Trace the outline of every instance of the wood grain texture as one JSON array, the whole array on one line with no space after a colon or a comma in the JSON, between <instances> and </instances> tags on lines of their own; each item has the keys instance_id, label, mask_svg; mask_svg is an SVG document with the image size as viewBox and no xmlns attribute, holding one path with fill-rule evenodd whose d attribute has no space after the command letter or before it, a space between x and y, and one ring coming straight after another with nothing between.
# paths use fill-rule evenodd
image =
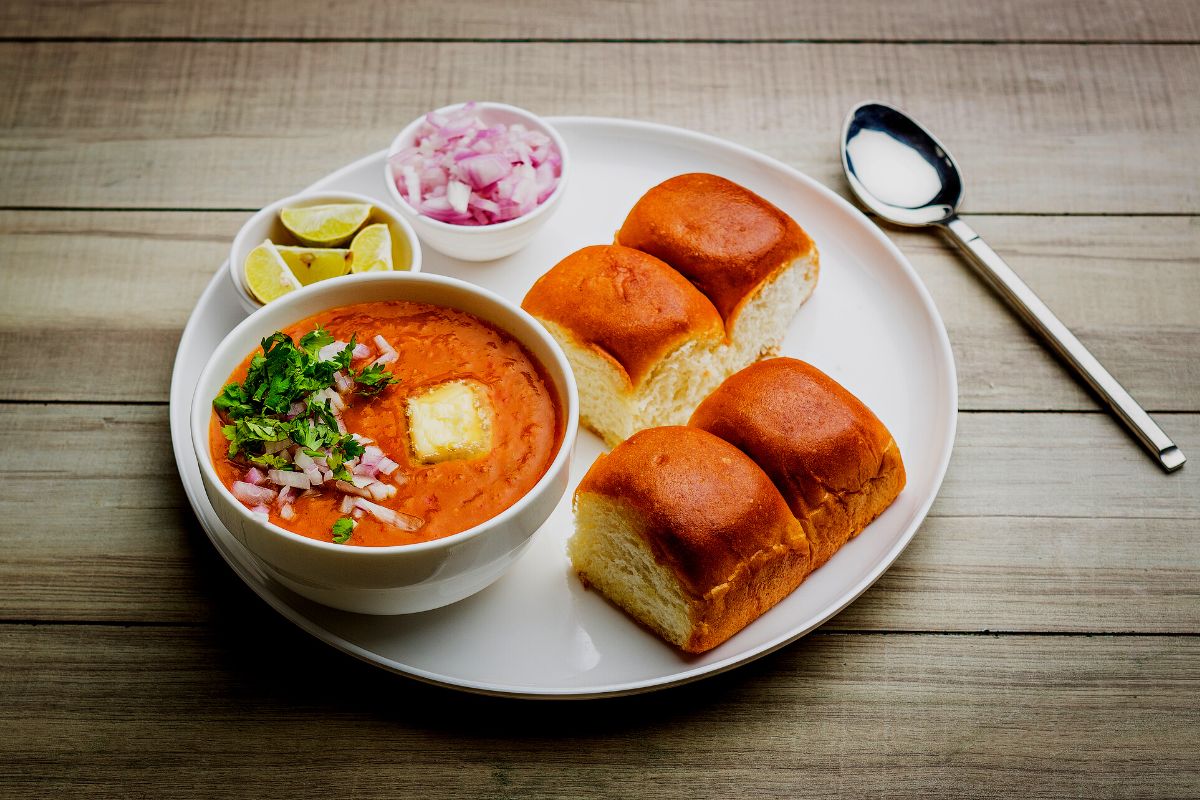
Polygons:
<instances>
[{"instance_id":1,"label":"wood grain texture","mask_svg":"<svg viewBox=\"0 0 1200 800\"><path fill-rule=\"evenodd\" d=\"M199 295L221 263L246 213L0 212L0 249L15 267L0 271L0 400L42 400L165 401L178 337ZM985 217L971 220L1147 408L1170 411L1200 411L1200 320L1195 311L1195 298L1200 297L1200 218L1102 218ZM967 410L1096 410L1099 404L1047 353L940 238L929 233L888 231L925 280L947 324L959 371L960 407ZM81 360L106 366L81 384L71 365Z\"/></svg>"},{"instance_id":2,"label":"wood grain texture","mask_svg":"<svg viewBox=\"0 0 1200 800\"><path fill-rule=\"evenodd\" d=\"M965 40L1008 41L1195 41L1200 39L1200 21L1195 4L1180 0L1142 0L1135 5L1115 1L1053 3L1031 0L991 3L912 0L900 8L863 0L810 0L802 4L780 0L675 0L631 3L614 0L573 3L537 0L498 3L475 0L448 4L427 0L354 2L350 0L273 0L250 3L216 0L200 4L182 4L168 0L105 0L83 4L66 0L14 0L0 7L0 29L5 37L145 37L342 38L597 39L845 40L849 39L942 41Z\"/></svg>"},{"instance_id":3,"label":"wood grain texture","mask_svg":"<svg viewBox=\"0 0 1200 800\"><path fill-rule=\"evenodd\" d=\"M749 44L207 43L0 43L0 70L12 88L0 105L0 190L7 206L254 209L296 190L356 157L385 147L403 124L428 108L471 97L513 102L544 114L591 114L648 119L717 134L774 155L832 186L841 187L836 138L847 110L867 96L898 102L939 133L968 171L968 212L1107 213L1200 213L1200 156L1195 145L1200 105L1170 99L1189 96L1200 67L1200 47L1150 46L806 44Z\"/></svg>"},{"instance_id":4,"label":"wood grain texture","mask_svg":"<svg viewBox=\"0 0 1200 800\"><path fill-rule=\"evenodd\" d=\"M208 629L53 627L12 627L0 641L0 718L8 734L0 741L0 790L7 796L86 793L90 797L391 797L419 792L422 797L626 798L634 781L639 797L833 797L1192 798L1200 791L1200 639L1173 638L816 635L725 677L655 695L592 704L524 704L448 693L373 671L255 613L232 608Z\"/></svg>"},{"instance_id":5,"label":"wood grain texture","mask_svg":"<svg viewBox=\"0 0 1200 800\"><path fill-rule=\"evenodd\" d=\"M1098 415L974 414L961 416L955 456L931 516L909 550L873 591L830 625L834 628L892 630L1146 631L1200 633L1200 555L1193 543L1200 520L1200 471L1187 469L1164 477L1108 418ZM0 516L10 525L0 557L0 619L199 622L208 619L215 599L237 587L193 519L174 469L165 407L22 406L0 406ZM1171 415L1170 430L1185 453L1200 452L1200 415ZM38 498L58 498L49 506Z\"/></svg>"}]
</instances>

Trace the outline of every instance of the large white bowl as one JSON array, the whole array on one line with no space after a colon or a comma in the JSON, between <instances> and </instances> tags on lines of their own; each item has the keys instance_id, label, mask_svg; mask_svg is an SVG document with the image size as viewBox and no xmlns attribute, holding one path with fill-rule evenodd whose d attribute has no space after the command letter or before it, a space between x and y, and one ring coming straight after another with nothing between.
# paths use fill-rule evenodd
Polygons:
<instances>
[{"instance_id":1,"label":"large white bowl","mask_svg":"<svg viewBox=\"0 0 1200 800\"><path fill-rule=\"evenodd\" d=\"M373 211L366 224L383 223L388 225L392 238L394 262L408 261L408 267L399 267L397 271L420 272L422 259L420 242L411 225L391 207L365 195L341 191L314 192L310 191L279 200L259 210L246 221L233 240L228 265L230 279L244 308L251 313L264 306L247 289L244 278L244 262L249 253L267 238L277 245L294 241L294 237L283 225L279 216L283 209L342 203L358 203L372 205ZM336 280L355 279L358 275L350 275Z\"/></svg>"},{"instance_id":2,"label":"large white bowl","mask_svg":"<svg viewBox=\"0 0 1200 800\"><path fill-rule=\"evenodd\" d=\"M220 520L274 578L301 595L334 608L369 614L397 614L424 611L453 603L487 587L515 562L565 493L578 423L578 395L575 381L562 350L539 323L515 305L486 290L453 278L401 272L362 274L352 281L334 280L314 284L272 302L240 323L220 342L201 373L191 405L191 433L204 488ZM267 522L239 502L217 477L208 446L213 400L235 368L270 334L327 309L358 303L384 300L408 300L450 307L468 312L512 334L544 367L557 392L564 419L564 434L561 446L543 478L514 505L480 525L451 536L423 543L385 547L346 546L308 538Z\"/></svg>"},{"instance_id":3,"label":"large white bowl","mask_svg":"<svg viewBox=\"0 0 1200 800\"><path fill-rule=\"evenodd\" d=\"M475 226L446 223L418 213L399 192L390 159L393 154L413 144L418 129L425 120L425 114L410 122L394 139L384 163L385 181L394 205L416 230L422 241L434 249L451 257L467 261L488 261L511 255L525 246L556 210L564 193L571 170L570 159L566 143L558 132L541 118L521 108L501 103L477 102L474 107L484 124L523 124L526 128L547 134L558 150L562 161L561 172L558 184L550 196L529 213L514 219L489 225ZM464 104L456 104L438 109L433 113L446 114L462 108Z\"/></svg>"}]
</instances>

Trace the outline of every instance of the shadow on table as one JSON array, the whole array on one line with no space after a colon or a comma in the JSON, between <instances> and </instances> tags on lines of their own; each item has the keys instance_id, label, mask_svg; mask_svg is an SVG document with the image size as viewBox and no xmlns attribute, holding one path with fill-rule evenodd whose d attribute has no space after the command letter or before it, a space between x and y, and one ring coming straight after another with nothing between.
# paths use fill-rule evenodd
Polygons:
<instances>
[{"instance_id":1,"label":"shadow on table","mask_svg":"<svg viewBox=\"0 0 1200 800\"><path fill-rule=\"evenodd\" d=\"M212 661L206 667L227 684L232 700L243 708L286 708L320 714L364 716L440 732L486 738L522 736L587 735L634 731L649 725L686 724L694 714L711 715L721 704L754 702L756 684L790 682L812 640L804 640L727 673L682 686L639 695L591 700L527 700L490 697L437 687L365 664L315 639L285 620L245 586L219 557L193 517L186 522L198 572L196 588L211 601L208 618L197 631Z\"/></svg>"}]
</instances>

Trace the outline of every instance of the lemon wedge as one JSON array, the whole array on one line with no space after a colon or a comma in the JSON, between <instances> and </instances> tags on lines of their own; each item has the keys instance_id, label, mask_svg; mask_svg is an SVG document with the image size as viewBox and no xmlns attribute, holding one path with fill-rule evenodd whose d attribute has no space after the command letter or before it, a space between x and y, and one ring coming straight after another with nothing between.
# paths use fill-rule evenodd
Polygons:
<instances>
[{"instance_id":1,"label":"lemon wedge","mask_svg":"<svg viewBox=\"0 0 1200 800\"><path fill-rule=\"evenodd\" d=\"M247 257L244 266L245 279L247 288L254 297L264 304L301 287L301 285L271 241L267 240L252 250Z\"/></svg>"},{"instance_id":2,"label":"lemon wedge","mask_svg":"<svg viewBox=\"0 0 1200 800\"><path fill-rule=\"evenodd\" d=\"M284 261L301 284L306 286L318 281L345 275L350 271L353 255L351 251L346 249L312 248L276 245L277 250Z\"/></svg>"},{"instance_id":3,"label":"lemon wedge","mask_svg":"<svg viewBox=\"0 0 1200 800\"><path fill-rule=\"evenodd\" d=\"M389 271L394 270L392 256L392 243L389 227L384 223L368 225L354 237L349 251L353 255L351 271L357 273L376 271Z\"/></svg>"},{"instance_id":4,"label":"lemon wedge","mask_svg":"<svg viewBox=\"0 0 1200 800\"><path fill-rule=\"evenodd\" d=\"M348 241L367 220L373 208L368 204L329 204L314 206L282 209L280 219L285 228L294 235L301 244L316 247L337 247Z\"/></svg>"}]
</instances>

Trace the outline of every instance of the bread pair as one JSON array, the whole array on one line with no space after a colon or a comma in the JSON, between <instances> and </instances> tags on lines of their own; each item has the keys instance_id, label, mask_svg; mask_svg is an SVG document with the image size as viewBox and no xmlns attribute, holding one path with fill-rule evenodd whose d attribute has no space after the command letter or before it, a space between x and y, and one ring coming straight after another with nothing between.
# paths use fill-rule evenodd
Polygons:
<instances>
[{"instance_id":1,"label":"bread pair","mask_svg":"<svg viewBox=\"0 0 1200 800\"><path fill-rule=\"evenodd\" d=\"M563 345L580 387L581 421L612 446L643 428L684 423L697 404L726 377L763 356L776 353L793 315L814 290L819 270L818 251L810 238L788 215L751 191L715 175L696 173L676 176L649 190L631 210L612 245L588 246L566 257L535 283L521 304Z\"/></svg>"},{"instance_id":2,"label":"bread pair","mask_svg":"<svg viewBox=\"0 0 1200 800\"><path fill-rule=\"evenodd\" d=\"M697 407L687 426L654 427L637 433L593 464L575 494L576 531L568 544L568 554L582 580L686 653L700 653L719 645L781 600L891 504L906 484L900 451L888 430L860 400L815 367L788 357L754 363L731 377Z\"/></svg>"}]
</instances>

